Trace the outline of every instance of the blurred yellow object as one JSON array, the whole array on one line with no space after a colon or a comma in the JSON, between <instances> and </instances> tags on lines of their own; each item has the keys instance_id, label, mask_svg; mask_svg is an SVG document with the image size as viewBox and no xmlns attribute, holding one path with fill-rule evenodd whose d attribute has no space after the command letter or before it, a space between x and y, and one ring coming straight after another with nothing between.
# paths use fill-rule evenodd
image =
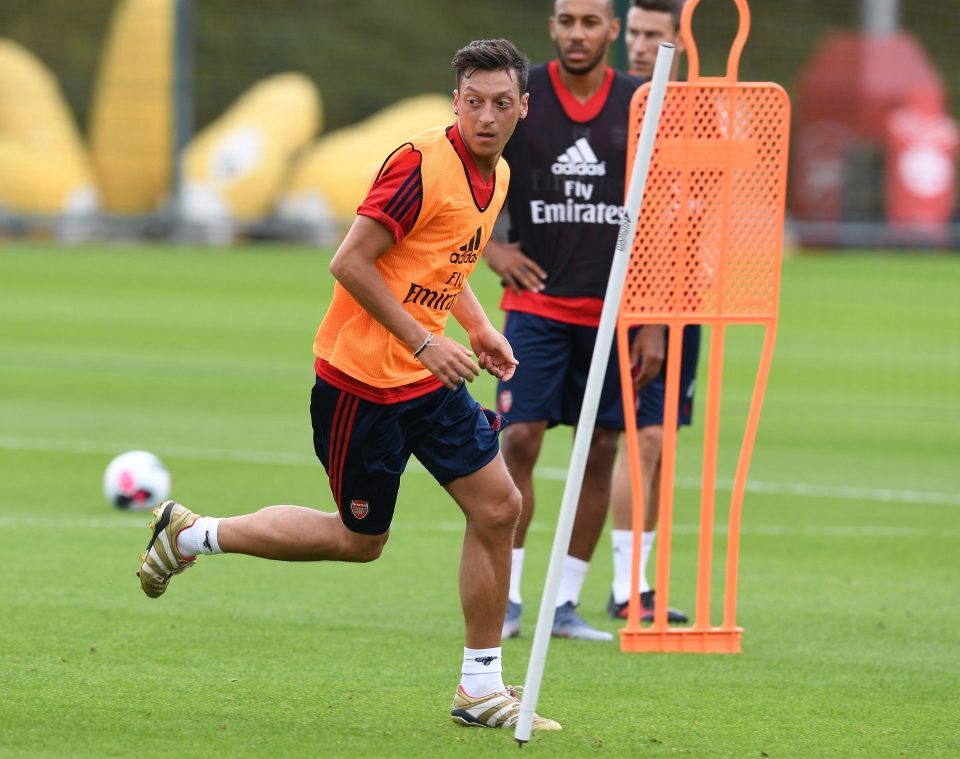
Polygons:
<instances>
[{"instance_id":1,"label":"blurred yellow object","mask_svg":"<svg viewBox=\"0 0 960 759\"><path fill-rule=\"evenodd\" d=\"M400 101L353 125L332 132L320 139L296 161L278 204L278 215L285 220L317 226L334 223L343 225L351 222L370 185L388 154L412 136L425 129L455 122L451 97L434 94L425 94Z\"/></svg>"},{"instance_id":2,"label":"blurred yellow object","mask_svg":"<svg viewBox=\"0 0 960 759\"><path fill-rule=\"evenodd\" d=\"M102 55L91 108L90 141L91 154L106 210L123 213L153 212L167 199L171 185L173 38L174 0L120 0L115 8Z\"/></svg>"},{"instance_id":3,"label":"blurred yellow object","mask_svg":"<svg viewBox=\"0 0 960 759\"><path fill-rule=\"evenodd\" d=\"M0 139L0 207L18 213L60 215L82 215L94 213L97 209L97 194L83 161L63 161L63 155L48 151L33 149L12 141Z\"/></svg>"},{"instance_id":4,"label":"blurred yellow object","mask_svg":"<svg viewBox=\"0 0 960 759\"><path fill-rule=\"evenodd\" d=\"M310 141L322 127L322 102L319 92L308 77L295 71L272 76L254 85L218 119L199 133L186 149L183 160L184 191L181 200L181 211L188 221L202 223L233 220L252 220L263 216L272 209L278 190L289 169L293 155Z\"/></svg>"},{"instance_id":5,"label":"blurred yellow object","mask_svg":"<svg viewBox=\"0 0 960 759\"><path fill-rule=\"evenodd\" d=\"M9 210L22 213L49 214L94 212L98 201L90 164L80 135L53 75L29 50L13 40L0 38L0 205Z\"/></svg>"}]
</instances>

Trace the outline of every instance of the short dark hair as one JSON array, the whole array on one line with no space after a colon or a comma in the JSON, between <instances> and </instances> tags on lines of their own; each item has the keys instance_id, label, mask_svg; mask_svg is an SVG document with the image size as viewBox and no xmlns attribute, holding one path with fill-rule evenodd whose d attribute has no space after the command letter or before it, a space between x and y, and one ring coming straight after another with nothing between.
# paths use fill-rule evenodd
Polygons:
<instances>
[{"instance_id":1,"label":"short dark hair","mask_svg":"<svg viewBox=\"0 0 960 759\"><path fill-rule=\"evenodd\" d=\"M459 88L463 78L469 78L476 70L485 71L515 70L521 96L526 92L529 66L529 59L513 43L505 39L493 39L491 40L474 40L456 52L451 62L451 68L455 71L457 87Z\"/></svg>"},{"instance_id":2,"label":"short dark hair","mask_svg":"<svg viewBox=\"0 0 960 759\"><path fill-rule=\"evenodd\" d=\"M684 0L633 0L632 7L654 12L669 13L672 17L674 22L675 28L679 29Z\"/></svg>"},{"instance_id":3,"label":"short dark hair","mask_svg":"<svg viewBox=\"0 0 960 759\"><path fill-rule=\"evenodd\" d=\"M606 5L607 9L611 16L615 16L615 11L614 0L607 0ZM554 13L556 10L557 0L555 0L554 5Z\"/></svg>"}]
</instances>

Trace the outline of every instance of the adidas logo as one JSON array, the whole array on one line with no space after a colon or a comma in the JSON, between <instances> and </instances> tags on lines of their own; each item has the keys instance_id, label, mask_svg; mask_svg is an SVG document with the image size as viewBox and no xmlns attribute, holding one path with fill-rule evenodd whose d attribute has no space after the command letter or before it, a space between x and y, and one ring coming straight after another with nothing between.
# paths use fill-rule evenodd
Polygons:
<instances>
[{"instance_id":1,"label":"adidas logo","mask_svg":"<svg viewBox=\"0 0 960 759\"><path fill-rule=\"evenodd\" d=\"M465 244L459 247L459 252L455 252L450 255L450 262L454 264L463 263L476 263L479 257L479 253L481 246L482 227L478 227L473 237Z\"/></svg>"},{"instance_id":2,"label":"adidas logo","mask_svg":"<svg viewBox=\"0 0 960 759\"><path fill-rule=\"evenodd\" d=\"M554 175L563 176L604 176L606 172L605 162L598 161L597 157L586 138L578 138L576 142L557 158L551 167L551 171Z\"/></svg>"}]
</instances>

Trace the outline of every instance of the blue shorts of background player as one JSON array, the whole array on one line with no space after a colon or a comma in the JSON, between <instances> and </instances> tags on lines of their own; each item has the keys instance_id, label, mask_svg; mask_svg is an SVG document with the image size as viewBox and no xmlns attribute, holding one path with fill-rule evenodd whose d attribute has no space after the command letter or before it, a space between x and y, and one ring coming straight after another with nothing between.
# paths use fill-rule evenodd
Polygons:
<instances>
[{"instance_id":1,"label":"blue shorts of background player","mask_svg":"<svg viewBox=\"0 0 960 759\"><path fill-rule=\"evenodd\" d=\"M328 474L331 489L342 521L350 531L370 535L381 535L389 529L394 513L401 476L412 453L442 486L481 469L494 459L499 450L498 435L505 421L498 414L483 408L472 398L463 383L454 391L441 388L412 400L389 404L374 403L337 388L318 377L312 390L311 409L315 452Z\"/></svg>"},{"instance_id":2,"label":"blue shorts of background player","mask_svg":"<svg viewBox=\"0 0 960 759\"><path fill-rule=\"evenodd\" d=\"M691 422L701 335L701 325L689 325L684 328L680 372L680 386L678 416L678 426L689 426ZM665 361L660 373L652 380L640 389L637 395L637 427L641 428L652 425L662 425L664 417L665 393L667 362Z\"/></svg>"},{"instance_id":3,"label":"blue shorts of background player","mask_svg":"<svg viewBox=\"0 0 960 759\"><path fill-rule=\"evenodd\" d=\"M528 313L511 311L507 313L504 333L520 363L513 377L507 382L498 382L497 404L499 412L509 415L511 422L547 421L553 424L575 425L579 417L598 328L566 323ZM596 426L611 429L625 429L617 350L613 344L598 406ZM700 338L699 325L684 328L679 424L690 424L695 376ZM638 393L638 426L663 423L666 362L661 373Z\"/></svg>"}]
</instances>

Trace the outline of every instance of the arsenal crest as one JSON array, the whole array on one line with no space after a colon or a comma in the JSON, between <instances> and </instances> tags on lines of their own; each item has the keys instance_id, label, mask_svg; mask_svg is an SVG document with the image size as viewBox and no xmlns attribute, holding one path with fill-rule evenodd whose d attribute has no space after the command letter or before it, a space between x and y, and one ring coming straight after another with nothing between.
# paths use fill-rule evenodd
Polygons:
<instances>
[{"instance_id":1,"label":"arsenal crest","mask_svg":"<svg viewBox=\"0 0 960 759\"><path fill-rule=\"evenodd\" d=\"M512 392L509 390L505 390L500 393L498 400L498 412L505 414L509 412L512 405Z\"/></svg>"},{"instance_id":2,"label":"arsenal crest","mask_svg":"<svg viewBox=\"0 0 960 759\"><path fill-rule=\"evenodd\" d=\"M354 517L358 519L363 519L369 512L369 504L367 501L359 500L351 500L350 505L350 510Z\"/></svg>"}]
</instances>

